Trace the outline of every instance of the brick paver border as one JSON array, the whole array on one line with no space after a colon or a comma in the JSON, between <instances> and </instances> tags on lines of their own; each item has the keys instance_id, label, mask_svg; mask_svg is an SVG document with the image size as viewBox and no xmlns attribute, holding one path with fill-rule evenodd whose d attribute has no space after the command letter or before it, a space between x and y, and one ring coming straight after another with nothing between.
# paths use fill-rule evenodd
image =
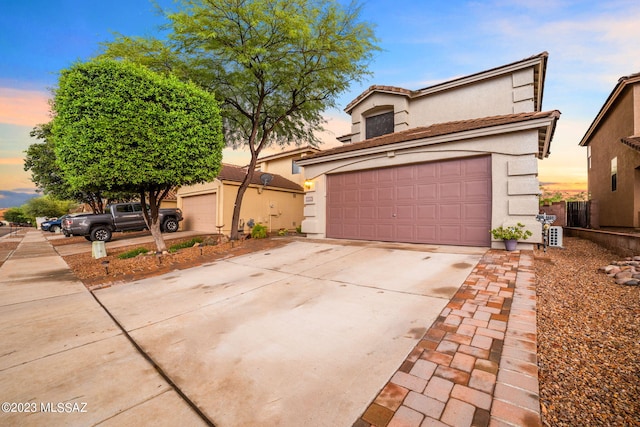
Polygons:
<instances>
[{"instance_id":1,"label":"brick paver border","mask_svg":"<svg viewBox=\"0 0 640 427\"><path fill-rule=\"evenodd\" d=\"M513 251L488 250L443 311L391 378L352 427L501 426L541 426L537 360L535 275L533 269L533 253L529 251Z\"/></svg>"}]
</instances>

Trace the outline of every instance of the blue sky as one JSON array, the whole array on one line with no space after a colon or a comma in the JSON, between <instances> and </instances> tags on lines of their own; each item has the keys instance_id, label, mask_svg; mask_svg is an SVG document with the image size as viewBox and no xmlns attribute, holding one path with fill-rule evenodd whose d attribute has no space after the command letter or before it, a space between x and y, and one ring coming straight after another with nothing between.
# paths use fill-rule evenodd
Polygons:
<instances>
[{"instance_id":1,"label":"blue sky","mask_svg":"<svg viewBox=\"0 0 640 427\"><path fill-rule=\"evenodd\" d=\"M513 62L546 51L550 52L542 110L562 111L549 158L540 163L540 181L552 188L586 187L586 154L579 141L620 77L640 71L640 3L636 0L589 1L513 0L461 1L399 0L362 0L363 19L373 24L382 49L370 65L374 75L360 84L355 84L338 100L342 108L372 83L418 89L443 81ZM149 0L120 0L98 1L74 0L0 0L0 172L0 207L7 205L16 193L32 193L34 187L22 166L25 149L35 141L27 135L36 124L48 121L49 89L56 86L57 73L77 61L87 60L99 51L99 43L111 40L114 32L130 35L156 35L163 20ZM350 118L341 109L326 112L328 131L322 136L328 145L337 144L334 137L350 132ZM247 155L225 151L225 162L242 163ZM158 0L161 6L176 7L172 0Z\"/></svg>"}]
</instances>

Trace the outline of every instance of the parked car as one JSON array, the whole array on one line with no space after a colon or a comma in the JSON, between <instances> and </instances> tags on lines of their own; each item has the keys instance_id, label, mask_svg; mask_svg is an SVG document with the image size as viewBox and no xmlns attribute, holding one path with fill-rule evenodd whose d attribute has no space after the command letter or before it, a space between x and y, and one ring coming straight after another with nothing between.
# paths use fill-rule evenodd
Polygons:
<instances>
[{"instance_id":1,"label":"parked car","mask_svg":"<svg viewBox=\"0 0 640 427\"><path fill-rule=\"evenodd\" d=\"M110 241L113 232L124 231L138 231L147 229L147 225L144 218L141 203L118 203L106 206L108 213L102 214L93 214L77 217L68 217L63 220L62 225L62 229L65 236L84 236L87 240L94 241ZM183 219L181 210L173 208L160 209L159 218L162 232L174 232L178 230L179 226L179 221Z\"/></svg>"},{"instance_id":2,"label":"parked car","mask_svg":"<svg viewBox=\"0 0 640 427\"><path fill-rule=\"evenodd\" d=\"M68 217L81 216L88 215L88 213L75 213L73 214L67 214L60 217L61 218L47 220L41 223L41 230L45 231L56 232L62 228L62 221Z\"/></svg>"}]
</instances>

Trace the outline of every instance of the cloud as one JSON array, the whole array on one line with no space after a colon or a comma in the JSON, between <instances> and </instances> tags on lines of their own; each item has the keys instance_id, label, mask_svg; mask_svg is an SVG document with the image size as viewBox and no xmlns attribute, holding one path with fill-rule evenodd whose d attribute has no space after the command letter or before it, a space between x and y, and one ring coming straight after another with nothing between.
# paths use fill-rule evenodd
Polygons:
<instances>
[{"instance_id":1,"label":"cloud","mask_svg":"<svg viewBox=\"0 0 640 427\"><path fill-rule=\"evenodd\" d=\"M16 89L4 87L0 87L0 123L32 127L38 124L48 122L50 119L48 99L49 99L49 94L45 92L32 90Z\"/></svg>"}]
</instances>

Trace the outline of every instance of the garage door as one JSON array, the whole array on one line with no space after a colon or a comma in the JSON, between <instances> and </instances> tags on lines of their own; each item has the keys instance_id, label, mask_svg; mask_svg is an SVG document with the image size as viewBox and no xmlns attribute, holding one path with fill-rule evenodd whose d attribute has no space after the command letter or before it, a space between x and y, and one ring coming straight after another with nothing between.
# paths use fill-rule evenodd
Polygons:
<instances>
[{"instance_id":1,"label":"garage door","mask_svg":"<svg viewBox=\"0 0 640 427\"><path fill-rule=\"evenodd\" d=\"M217 232L216 225L216 193L183 197L182 208L184 218L183 225L183 229L204 232Z\"/></svg>"},{"instance_id":2,"label":"garage door","mask_svg":"<svg viewBox=\"0 0 640 427\"><path fill-rule=\"evenodd\" d=\"M478 246L490 246L491 204L491 161L489 156L483 156L417 164L329 175L327 177L327 237L351 239L418 243Z\"/></svg>"}]
</instances>

